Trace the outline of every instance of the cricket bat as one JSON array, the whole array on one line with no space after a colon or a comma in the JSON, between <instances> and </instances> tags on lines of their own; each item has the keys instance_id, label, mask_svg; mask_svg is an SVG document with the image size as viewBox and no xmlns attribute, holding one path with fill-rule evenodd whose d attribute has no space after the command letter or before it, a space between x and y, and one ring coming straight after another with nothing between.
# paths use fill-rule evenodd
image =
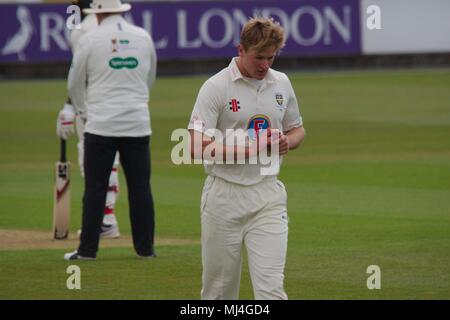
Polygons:
<instances>
[{"instance_id":1,"label":"cricket bat","mask_svg":"<svg viewBox=\"0 0 450 320\"><path fill-rule=\"evenodd\" d=\"M53 223L53 239L67 239L69 232L70 210L70 162L67 161L66 156L66 140L60 139L60 158L58 162L56 162L56 172L55 177L54 198Z\"/></svg>"}]
</instances>

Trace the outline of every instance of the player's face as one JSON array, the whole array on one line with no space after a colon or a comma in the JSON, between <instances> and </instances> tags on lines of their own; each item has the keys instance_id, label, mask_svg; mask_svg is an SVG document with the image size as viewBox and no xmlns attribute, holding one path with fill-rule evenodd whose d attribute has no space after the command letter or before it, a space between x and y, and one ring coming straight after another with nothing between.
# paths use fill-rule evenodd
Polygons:
<instances>
[{"instance_id":1,"label":"player's face","mask_svg":"<svg viewBox=\"0 0 450 320\"><path fill-rule=\"evenodd\" d=\"M243 75L247 77L256 79L261 80L266 76L269 69L272 65L276 56L277 50L274 46L267 48L261 51L257 51L251 48L246 51L241 44L239 46L239 60L238 65L240 70Z\"/></svg>"}]
</instances>

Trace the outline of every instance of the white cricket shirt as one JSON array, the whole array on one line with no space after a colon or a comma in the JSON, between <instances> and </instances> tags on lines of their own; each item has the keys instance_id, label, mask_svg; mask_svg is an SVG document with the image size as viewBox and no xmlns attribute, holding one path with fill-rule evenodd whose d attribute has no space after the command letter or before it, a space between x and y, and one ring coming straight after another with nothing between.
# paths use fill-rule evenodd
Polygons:
<instances>
[{"instance_id":1,"label":"white cricket shirt","mask_svg":"<svg viewBox=\"0 0 450 320\"><path fill-rule=\"evenodd\" d=\"M301 116L299 111L297 99L291 84L286 74L270 69L259 87L243 77L236 63L237 58L233 58L229 66L207 80L200 89L191 117L188 128L196 130L200 129L194 126L194 121L201 124L200 128L204 133L209 129L218 129L225 137L227 129L262 129L271 128L286 132L292 129L303 125ZM219 177L227 181L243 185L252 185L260 182L265 179L275 178L278 172L272 175L261 175L261 164L213 164L205 164L205 170L208 175Z\"/></svg>"},{"instance_id":2,"label":"white cricket shirt","mask_svg":"<svg viewBox=\"0 0 450 320\"><path fill-rule=\"evenodd\" d=\"M104 136L131 137L151 135L150 116L148 108L149 90L154 82L156 74L156 54L153 41L150 36L144 29L131 25L121 15L114 15L104 19L98 27L91 30L81 37L75 50L73 60L68 79L68 87L69 95L76 110L82 112L86 110L87 121L85 128L85 132Z\"/></svg>"}]
</instances>

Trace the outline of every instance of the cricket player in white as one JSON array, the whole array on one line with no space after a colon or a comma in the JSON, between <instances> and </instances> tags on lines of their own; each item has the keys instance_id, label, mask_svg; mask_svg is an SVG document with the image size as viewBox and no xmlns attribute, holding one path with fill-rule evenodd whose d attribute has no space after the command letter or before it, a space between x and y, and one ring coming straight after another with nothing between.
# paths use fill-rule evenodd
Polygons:
<instances>
[{"instance_id":1,"label":"cricket player in white","mask_svg":"<svg viewBox=\"0 0 450 320\"><path fill-rule=\"evenodd\" d=\"M246 248L255 299L288 299L284 289L284 270L286 257L288 232L287 197L285 187L277 178L278 169L268 175L261 175L262 164L204 164L208 176L204 185L201 202L202 250L202 262L203 266L201 299L238 299L240 282L243 244ZM299 146L305 135L295 93L287 76L270 68L275 58L285 41L283 28L271 19L258 17L250 19L242 29L238 57L233 58L229 66L206 81L200 90L192 113L189 128L191 136L191 152L194 159L200 156L193 151L199 140L195 137L200 135L200 149L204 150L214 144L216 149L221 148L224 155L231 152L231 159L238 159L238 153L244 153L247 160L267 148L277 145L280 157ZM227 129L247 129L251 140L252 131L254 141L247 145L227 145L208 136L207 130L218 129L225 137ZM277 139L268 139L266 133L276 134Z\"/></svg>"},{"instance_id":2,"label":"cricket player in white","mask_svg":"<svg viewBox=\"0 0 450 320\"><path fill-rule=\"evenodd\" d=\"M78 160L81 174L84 178L83 160L84 156L84 131L86 119L86 110L77 110L76 115L70 99L66 103L59 113L57 119L57 135L61 138L65 140L74 132L74 121L78 138ZM119 160L119 156L117 153L110 176L106 200L104 210L104 215L100 233L101 238L116 238L120 237L119 226L114 212L119 190L119 180L118 176ZM95 14L87 14L84 17L78 29L71 30L70 38L70 42L73 53L79 45L80 38L85 34L99 25ZM81 10L90 7L92 0L76 0L74 3L79 6ZM79 229L79 234L82 232Z\"/></svg>"}]
</instances>

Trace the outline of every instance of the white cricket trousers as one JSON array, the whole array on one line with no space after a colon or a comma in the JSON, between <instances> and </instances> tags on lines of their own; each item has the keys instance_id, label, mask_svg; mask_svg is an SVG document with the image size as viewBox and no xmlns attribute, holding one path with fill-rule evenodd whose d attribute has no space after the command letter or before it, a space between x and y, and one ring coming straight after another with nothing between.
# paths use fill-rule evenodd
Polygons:
<instances>
[{"instance_id":1,"label":"white cricket trousers","mask_svg":"<svg viewBox=\"0 0 450 320\"><path fill-rule=\"evenodd\" d=\"M242 265L242 248L246 248L249 268L255 299L260 300L286 300L287 296L284 290L284 274L287 246L288 232L287 195L284 185L274 178L251 186L245 186L231 183L217 177L208 176L203 189L201 204L201 226L202 260L203 268L201 298L205 300L238 300Z\"/></svg>"}]
</instances>

